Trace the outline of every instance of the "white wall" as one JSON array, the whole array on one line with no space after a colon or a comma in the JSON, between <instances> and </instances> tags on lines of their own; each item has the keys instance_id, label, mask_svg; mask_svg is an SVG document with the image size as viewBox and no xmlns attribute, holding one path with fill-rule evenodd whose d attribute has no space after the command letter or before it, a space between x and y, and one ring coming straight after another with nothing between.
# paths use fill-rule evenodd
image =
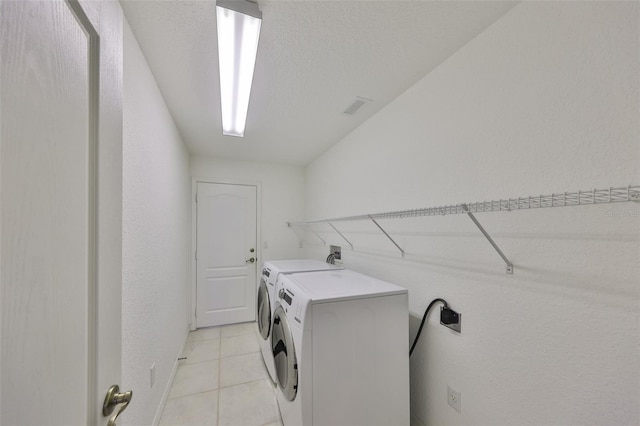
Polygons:
<instances>
[{"instance_id":1,"label":"white wall","mask_svg":"<svg viewBox=\"0 0 640 426\"><path fill-rule=\"evenodd\" d=\"M476 215L516 266L514 275L506 275L504 264L465 215L381 221L407 252L405 258L368 223L337 223L356 247L352 252L338 236L323 231L331 243L342 245L345 266L403 285L410 290L411 336L428 302L440 296L463 315L461 335L439 325L437 310L431 316L411 361L412 420L414 424L632 424L640 423L639 228L640 204L618 204ZM640 183L639 10L638 2L525 2L516 7L385 108L306 168L306 218L312 219L530 195ZM447 384L462 393L460 414L447 405ZM310 238L307 247L312 258L329 253Z\"/></svg>"},{"instance_id":2,"label":"white wall","mask_svg":"<svg viewBox=\"0 0 640 426\"><path fill-rule=\"evenodd\" d=\"M250 162L191 156L191 173L194 179L203 179L207 181L227 183L259 183L262 191L261 195L262 205L257 207L261 210L261 229L262 239L257 248L260 262L267 260L288 259L304 257L305 251L299 248L298 240L295 234L288 229L286 222L292 220L302 220L304 210L304 169L298 166L284 165L270 163Z\"/></svg>"},{"instance_id":3,"label":"white wall","mask_svg":"<svg viewBox=\"0 0 640 426\"><path fill-rule=\"evenodd\" d=\"M148 425L157 420L158 412L186 337L189 319L189 261L191 225L189 156L151 73L128 24L125 24L124 41L123 241L123 321L122 387L134 391L133 402L118 423L134 425ZM156 364L155 385L150 387L150 366Z\"/></svg>"}]
</instances>

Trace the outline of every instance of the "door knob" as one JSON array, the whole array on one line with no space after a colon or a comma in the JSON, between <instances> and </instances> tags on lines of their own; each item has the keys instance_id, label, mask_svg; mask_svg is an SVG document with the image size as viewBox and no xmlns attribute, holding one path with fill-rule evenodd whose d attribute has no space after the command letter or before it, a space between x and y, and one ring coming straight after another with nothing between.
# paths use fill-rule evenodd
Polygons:
<instances>
[{"instance_id":1,"label":"door knob","mask_svg":"<svg viewBox=\"0 0 640 426\"><path fill-rule=\"evenodd\" d=\"M254 247L253 249L252 247L250 250L250 253L254 253L255 251Z\"/></svg>"},{"instance_id":2,"label":"door knob","mask_svg":"<svg viewBox=\"0 0 640 426\"><path fill-rule=\"evenodd\" d=\"M107 426L115 426L117 418L128 406L132 398L132 391L127 391L119 394L119 385L112 385L107 392L103 406L102 412L105 417L110 415L114 410L117 405L123 404L118 411L113 417L109 419Z\"/></svg>"},{"instance_id":3,"label":"door knob","mask_svg":"<svg viewBox=\"0 0 640 426\"><path fill-rule=\"evenodd\" d=\"M246 260L245 262L248 263L253 263L255 262L255 258L251 257L251 258Z\"/></svg>"}]
</instances>

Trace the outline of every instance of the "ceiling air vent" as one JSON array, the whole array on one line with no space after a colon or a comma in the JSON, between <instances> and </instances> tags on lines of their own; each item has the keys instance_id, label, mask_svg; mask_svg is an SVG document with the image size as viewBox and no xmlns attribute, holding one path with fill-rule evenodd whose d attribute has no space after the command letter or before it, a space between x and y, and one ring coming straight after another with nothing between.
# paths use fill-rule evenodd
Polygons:
<instances>
[{"instance_id":1,"label":"ceiling air vent","mask_svg":"<svg viewBox=\"0 0 640 426\"><path fill-rule=\"evenodd\" d=\"M367 103L372 102L372 99L370 99L358 96L354 102L348 107L343 111L344 114L352 116L353 115L364 105Z\"/></svg>"}]
</instances>

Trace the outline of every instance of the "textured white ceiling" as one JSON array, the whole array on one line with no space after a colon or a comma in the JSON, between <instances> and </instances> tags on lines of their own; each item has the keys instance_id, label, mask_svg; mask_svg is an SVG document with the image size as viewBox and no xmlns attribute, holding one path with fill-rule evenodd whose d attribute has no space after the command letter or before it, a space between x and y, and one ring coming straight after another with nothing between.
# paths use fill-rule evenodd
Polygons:
<instances>
[{"instance_id":1,"label":"textured white ceiling","mask_svg":"<svg viewBox=\"0 0 640 426\"><path fill-rule=\"evenodd\" d=\"M192 153L223 158L305 165L336 143L356 127L428 73L508 11L516 3L505 1L366 1L258 0L263 20L246 129L244 138L222 136L216 37L215 1L120 0L125 14L147 60L184 141ZM357 96L373 99L351 117L342 113L355 100Z\"/></svg>"}]
</instances>

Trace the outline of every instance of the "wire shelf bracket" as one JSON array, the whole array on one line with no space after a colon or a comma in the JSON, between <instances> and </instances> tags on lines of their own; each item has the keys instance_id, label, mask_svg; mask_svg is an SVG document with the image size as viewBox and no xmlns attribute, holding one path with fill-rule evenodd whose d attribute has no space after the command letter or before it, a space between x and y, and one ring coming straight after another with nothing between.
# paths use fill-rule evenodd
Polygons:
<instances>
[{"instance_id":1,"label":"wire shelf bracket","mask_svg":"<svg viewBox=\"0 0 640 426\"><path fill-rule=\"evenodd\" d=\"M296 234L298 237L299 248L303 248L304 246L304 237L301 237L295 230L294 226L298 225L301 229L303 224L304 223L288 222L287 221L287 226L293 230ZM312 230L309 231L314 234L322 243L323 246L326 246L326 241L316 232ZM306 227L305 230L307 230Z\"/></svg>"},{"instance_id":2,"label":"wire shelf bracket","mask_svg":"<svg viewBox=\"0 0 640 426\"><path fill-rule=\"evenodd\" d=\"M322 243L323 246L326 246L326 242L317 232L313 231L311 231Z\"/></svg>"},{"instance_id":3,"label":"wire shelf bracket","mask_svg":"<svg viewBox=\"0 0 640 426\"><path fill-rule=\"evenodd\" d=\"M506 256L492 238L471 212L467 211L468 216L478 228L486 239L487 239L492 246L500 256L506 264L506 274L513 274L514 267L512 263Z\"/></svg>"},{"instance_id":4,"label":"wire shelf bracket","mask_svg":"<svg viewBox=\"0 0 640 426\"><path fill-rule=\"evenodd\" d=\"M350 245L352 251L353 249L353 244L337 229L331 222L327 221L327 222L335 231L337 233Z\"/></svg>"},{"instance_id":5,"label":"wire shelf bracket","mask_svg":"<svg viewBox=\"0 0 640 426\"><path fill-rule=\"evenodd\" d=\"M394 240L382 227L372 216L368 216L371 220L380 230L398 249L401 253L402 258L403 257L405 256L405 252Z\"/></svg>"}]
</instances>

